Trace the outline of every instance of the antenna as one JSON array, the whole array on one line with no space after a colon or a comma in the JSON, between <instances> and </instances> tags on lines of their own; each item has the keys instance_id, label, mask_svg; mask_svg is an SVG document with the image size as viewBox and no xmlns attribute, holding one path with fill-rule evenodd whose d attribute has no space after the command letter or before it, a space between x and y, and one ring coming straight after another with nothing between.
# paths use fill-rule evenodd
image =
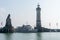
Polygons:
<instances>
[{"instance_id":1,"label":"antenna","mask_svg":"<svg viewBox=\"0 0 60 40\"><path fill-rule=\"evenodd\" d=\"M26 22L26 25L28 25L28 22Z\"/></svg>"},{"instance_id":2,"label":"antenna","mask_svg":"<svg viewBox=\"0 0 60 40\"><path fill-rule=\"evenodd\" d=\"M37 6L39 7L39 5L40 7L39 2Z\"/></svg>"},{"instance_id":3,"label":"antenna","mask_svg":"<svg viewBox=\"0 0 60 40\"><path fill-rule=\"evenodd\" d=\"M51 22L50 24L49 22L49 26L51 29ZM50 33L51 31L51 30L50 28Z\"/></svg>"},{"instance_id":4,"label":"antenna","mask_svg":"<svg viewBox=\"0 0 60 40\"><path fill-rule=\"evenodd\" d=\"M3 26L3 22L1 22L2 27Z\"/></svg>"},{"instance_id":5,"label":"antenna","mask_svg":"<svg viewBox=\"0 0 60 40\"><path fill-rule=\"evenodd\" d=\"M57 28L58 30L58 23L56 23Z\"/></svg>"}]
</instances>

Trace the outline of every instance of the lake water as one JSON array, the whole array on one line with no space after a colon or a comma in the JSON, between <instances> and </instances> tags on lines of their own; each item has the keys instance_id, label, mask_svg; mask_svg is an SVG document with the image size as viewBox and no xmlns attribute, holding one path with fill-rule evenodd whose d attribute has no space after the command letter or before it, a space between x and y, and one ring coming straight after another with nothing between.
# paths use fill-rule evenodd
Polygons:
<instances>
[{"instance_id":1,"label":"lake water","mask_svg":"<svg viewBox=\"0 0 60 40\"><path fill-rule=\"evenodd\" d=\"M0 40L60 40L60 32L44 32L42 33L0 33Z\"/></svg>"}]
</instances>

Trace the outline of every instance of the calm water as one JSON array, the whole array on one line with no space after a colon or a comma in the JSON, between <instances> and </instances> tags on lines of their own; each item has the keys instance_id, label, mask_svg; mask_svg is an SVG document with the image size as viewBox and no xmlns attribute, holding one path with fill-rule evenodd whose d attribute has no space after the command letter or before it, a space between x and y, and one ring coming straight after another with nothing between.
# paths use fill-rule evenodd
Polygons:
<instances>
[{"instance_id":1,"label":"calm water","mask_svg":"<svg viewBox=\"0 0 60 40\"><path fill-rule=\"evenodd\" d=\"M0 33L0 40L60 40L60 32L55 33L57 32L52 33L54 32L49 33L51 32L44 32L42 33L11 33L13 34L9 33L11 34L7 33Z\"/></svg>"}]
</instances>

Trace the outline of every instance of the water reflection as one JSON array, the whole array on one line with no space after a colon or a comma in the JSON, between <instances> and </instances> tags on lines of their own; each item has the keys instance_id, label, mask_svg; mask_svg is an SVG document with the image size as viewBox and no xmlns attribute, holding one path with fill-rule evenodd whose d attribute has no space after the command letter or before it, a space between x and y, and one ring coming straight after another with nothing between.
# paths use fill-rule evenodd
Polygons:
<instances>
[{"instance_id":1,"label":"water reflection","mask_svg":"<svg viewBox=\"0 0 60 40\"><path fill-rule=\"evenodd\" d=\"M36 39L37 40L42 40L42 38L41 33L37 33L36 36L37 34Z\"/></svg>"},{"instance_id":2,"label":"water reflection","mask_svg":"<svg viewBox=\"0 0 60 40\"><path fill-rule=\"evenodd\" d=\"M60 40L60 33L11 33L13 34L9 33L0 33L0 40Z\"/></svg>"},{"instance_id":3,"label":"water reflection","mask_svg":"<svg viewBox=\"0 0 60 40\"><path fill-rule=\"evenodd\" d=\"M12 40L12 36L11 38L12 34L13 33L7 33L3 34L5 35L5 40Z\"/></svg>"}]
</instances>

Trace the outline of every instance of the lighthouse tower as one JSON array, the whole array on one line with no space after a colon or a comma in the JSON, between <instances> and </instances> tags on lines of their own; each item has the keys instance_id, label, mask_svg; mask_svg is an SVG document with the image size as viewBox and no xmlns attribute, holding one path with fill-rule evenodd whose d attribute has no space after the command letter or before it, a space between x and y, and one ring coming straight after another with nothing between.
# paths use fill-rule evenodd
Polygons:
<instances>
[{"instance_id":1,"label":"lighthouse tower","mask_svg":"<svg viewBox=\"0 0 60 40\"><path fill-rule=\"evenodd\" d=\"M36 10L36 26L37 32L42 32L41 21L41 9L39 4L38 3Z\"/></svg>"}]
</instances>

